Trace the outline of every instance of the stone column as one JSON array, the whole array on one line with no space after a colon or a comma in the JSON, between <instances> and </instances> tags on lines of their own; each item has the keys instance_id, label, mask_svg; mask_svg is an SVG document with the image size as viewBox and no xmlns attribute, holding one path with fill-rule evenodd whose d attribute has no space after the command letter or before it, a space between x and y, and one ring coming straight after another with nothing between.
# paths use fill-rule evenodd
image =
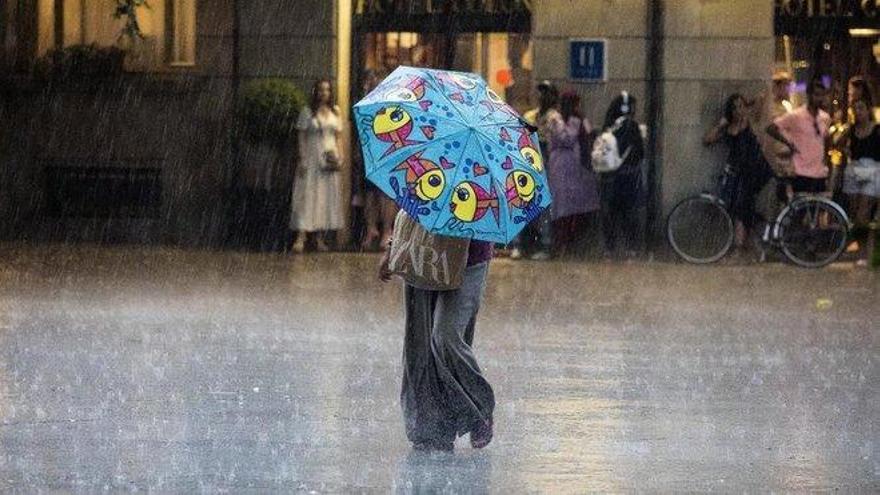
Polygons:
<instances>
[{"instance_id":1,"label":"stone column","mask_svg":"<svg viewBox=\"0 0 880 495\"><path fill-rule=\"evenodd\" d=\"M750 97L763 90L770 75L773 59L773 0L597 0L591 1L543 0L534 3L533 24L535 80L550 79L562 88L571 87L580 92L583 98L585 115L596 125L601 125L608 104L621 90L626 89L639 100L637 107L639 121L646 120L645 94L650 61L647 57L650 32L648 12L652 2L662 2L663 18L661 90L663 108L658 122L644 122L650 126L658 126L660 155L656 158L657 214L654 227L658 232L672 206L685 196L712 187L712 175L724 164L724 151L720 148L709 150L702 146L701 140L706 129L720 118L723 99L732 92L740 92ZM608 39L608 82L596 84L572 83L569 79L569 39L591 37Z\"/></svg>"},{"instance_id":2,"label":"stone column","mask_svg":"<svg viewBox=\"0 0 880 495\"><path fill-rule=\"evenodd\" d=\"M684 197L713 187L713 178L725 163L726 151L722 145L709 150L702 145L702 135L721 118L723 100L734 91L751 97L765 90L771 74L774 49L772 0L661 0L665 2L664 42L662 143L658 177L662 216L657 219L662 223L670 209Z\"/></svg>"},{"instance_id":3,"label":"stone column","mask_svg":"<svg viewBox=\"0 0 880 495\"><path fill-rule=\"evenodd\" d=\"M535 80L550 79L562 89L569 87L577 90L582 96L585 115L596 125L601 125L608 105L621 90L627 90L638 99L638 114L644 119L644 109L646 53L646 0L598 0L582 1L560 0L543 0L533 3L532 31ZM608 42L608 82L595 84L573 83L569 80L569 42L570 38L606 38Z\"/></svg>"}]
</instances>

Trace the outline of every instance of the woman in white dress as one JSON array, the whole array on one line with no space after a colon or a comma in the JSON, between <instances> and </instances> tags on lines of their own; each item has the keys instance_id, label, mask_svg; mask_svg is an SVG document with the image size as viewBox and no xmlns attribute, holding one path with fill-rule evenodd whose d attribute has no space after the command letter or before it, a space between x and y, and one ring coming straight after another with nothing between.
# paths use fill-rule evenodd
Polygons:
<instances>
[{"instance_id":1,"label":"woman in white dress","mask_svg":"<svg viewBox=\"0 0 880 495\"><path fill-rule=\"evenodd\" d=\"M296 170L292 200L291 229L298 233L294 251L302 253L313 240L318 251L326 251L325 235L342 228L342 216L340 200L340 183L341 156L340 135L342 126L338 108L334 104L331 82L327 80L320 80L314 86L308 107L302 109L297 121L299 158Z\"/></svg>"}]
</instances>

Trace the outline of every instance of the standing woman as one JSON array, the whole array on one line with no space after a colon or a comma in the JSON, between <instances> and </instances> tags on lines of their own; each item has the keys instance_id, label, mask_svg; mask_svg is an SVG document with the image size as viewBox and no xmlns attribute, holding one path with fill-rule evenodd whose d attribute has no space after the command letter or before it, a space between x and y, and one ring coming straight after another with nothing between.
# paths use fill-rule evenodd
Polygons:
<instances>
[{"instance_id":1,"label":"standing woman","mask_svg":"<svg viewBox=\"0 0 880 495\"><path fill-rule=\"evenodd\" d=\"M592 169L584 166L583 153L588 153L588 136L592 131L590 123L583 118L580 109L580 97L575 91L566 91L561 96L559 113L555 112L550 113L548 126L550 157L547 168L550 189L553 195L553 206L552 210L554 255L564 256L574 254L576 245L587 228L589 215L599 209L599 203L596 178Z\"/></svg>"},{"instance_id":2,"label":"standing woman","mask_svg":"<svg viewBox=\"0 0 880 495\"><path fill-rule=\"evenodd\" d=\"M843 190L849 196L850 208L856 227L863 227L872 219L872 211L877 205L880 194L880 128L873 119L871 102L868 96L864 96L852 104L852 112L854 116L854 123L848 134L850 162L845 171ZM873 216L880 215L880 211Z\"/></svg>"},{"instance_id":3,"label":"standing woman","mask_svg":"<svg viewBox=\"0 0 880 495\"><path fill-rule=\"evenodd\" d=\"M735 220L735 246L740 249L744 247L749 230L753 228L758 218L755 207L757 194L770 178L772 174L757 138L752 130L748 117L745 99L742 95L736 93L729 96L725 101L722 119L704 136L704 145L711 146L723 140L728 149L728 191L725 191L726 200L730 201L731 213Z\"/></svg>"},{"instance_id":4,"label":"standing woman","mask_svg":"<svg viewBox=\"0 0 880 495\"><path fill-rule=\"evenodd\" d=\"M644 156L644 142L639 124L635 119L636 99L624 91L611 102L606 113L604 129L613 129L621 157L626 156L620 168L613 172L608 172L600 174L600 196L602 207L602 227L607 258L615 254L622 236L626 257L631 258L637 254L639 222L636 213L641 192L641 163Z\"/></svg>"},{"instance_id":5,"label":"standing woman","mask_svg":"<svg viewBox=\"0 0 880 495\"><path fill-rule=\"evenodd\" d=\"M340 135L342 128L339 109L335 106L331 82L327 80L320 80L314 84L309 105L301 111L297 121L299 158L297 167L292 200L291 229L299 233L293 251L300 253L306 249L307 239L309 247L314 243L318 251L327 251L326 234L342 229L342 214L339 200L341 159Z\"/></svg>"},{"instance_id":6,"label":"standing woman","mask_svg":"<svg viewBox=\"0 0 880 495\"><path fill-rule=\"evenodd\" d=\"M540 149L546 163L549 158L549 123L551 118L558 117L559 90L549 81L545 80L538 84L537 88L539 95L538 107L525 112L523 117L526 122L537 128ZM511 258L518 259L524 254L535 260L546 260L550 258L551 238L549 212L545 210L538 219L526 225L519 235L511 254Z\"/></svg>"}]
</instances>

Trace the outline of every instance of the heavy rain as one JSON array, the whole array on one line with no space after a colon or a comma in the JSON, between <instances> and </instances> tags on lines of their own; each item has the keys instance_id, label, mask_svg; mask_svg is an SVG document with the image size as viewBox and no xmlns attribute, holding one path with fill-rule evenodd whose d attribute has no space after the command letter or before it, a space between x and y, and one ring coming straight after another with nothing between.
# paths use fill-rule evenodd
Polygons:
<instances>
[{"instance_id":1,"label":"heavy rain","mask_svg":"<svg viewBox=\"0 0 880 495\"><path fill-rule=\"evenodd\" d=\"M880 23L871 2L602 0L0 0L0 493L309 493L878 492L880 245Z\"/></svg>"}]
</instances>

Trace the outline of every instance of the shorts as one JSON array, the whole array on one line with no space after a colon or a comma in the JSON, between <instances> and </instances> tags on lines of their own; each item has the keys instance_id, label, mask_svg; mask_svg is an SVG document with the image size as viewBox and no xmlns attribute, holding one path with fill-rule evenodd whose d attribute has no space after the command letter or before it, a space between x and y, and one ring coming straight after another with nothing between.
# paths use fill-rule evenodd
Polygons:
<instances>
[{"instance_id":1,"label":"shorts","mask_svg":"<svg viewBox=\"0 0 880 495\"><path fill-rule=\"evenodd\" d=\"M827 192L827 179L823 178L816 178L800 176L789 178L794 193L808 193L817 194Z\"/></svg>"},{"instance_id":2,"label":"shorts","mask_svg":"<svg viewBox=\"0 0 880 495\"><path fill-rule=\"evenodd\" d=\"M880 166L876 165L864 165L857 162L849 164L845 170L843 184L843 190L846 194L853 195L861 195L873 197L880 197Z\"/></svg>"}]
</instances>

